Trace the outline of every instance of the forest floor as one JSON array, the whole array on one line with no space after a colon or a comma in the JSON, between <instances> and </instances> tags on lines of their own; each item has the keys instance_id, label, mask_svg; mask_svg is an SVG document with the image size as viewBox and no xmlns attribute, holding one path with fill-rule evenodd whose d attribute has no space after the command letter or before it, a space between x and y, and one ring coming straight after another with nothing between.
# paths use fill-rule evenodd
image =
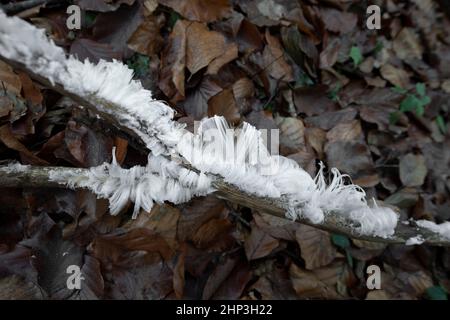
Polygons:
<instances>
[{"instance_id":1,"label":"forest floor","mask_svg":"<svg viewBox=\"0 0 450 320\"><path fill-rule=\"evenodd\" d=\"M427 219L440 222L450 220L450 13L448 0L375 1L381 7L381 29L369 30L366 25L368 1L344 0L251 0L245 1L229 0L74 0L83 11L80 30L69 30L67 24L69 3L50 1L25 10L10 3L11 12L44 29L55 43L80 59L123 60L156 98L167 101L177 112L177 119L193 129L194 121L217 114L236 124L246 121L261 129L280 129L280 154L290 157L314 177L319 160L348 174L372 197L399 209L402 219ZM150 213L142 212L135 221L131 219L132 206L118 216L109 215L107 201L98 199L88 191L60 189L2 189L0 193L0 298L65 299L300 299L312 298L345 299L445 299L450 291L450 249L437 247L390 245L356 240L264 214L208 196L177 206L167 204L155 206ZM125 167L147 163L145 154L109 131L97 120L91 119L72 101L34 82L25 74L0 61L0 158L2 162L17 160L24 164L88 167L111 161L112 147L116 147L117 160ZM80 291L67 289L67 268L70 264L80 266L84 278ZM371 264L381 267L381 290L369 290L366 285L367 269Z\"/></svg>"}]
</instances>

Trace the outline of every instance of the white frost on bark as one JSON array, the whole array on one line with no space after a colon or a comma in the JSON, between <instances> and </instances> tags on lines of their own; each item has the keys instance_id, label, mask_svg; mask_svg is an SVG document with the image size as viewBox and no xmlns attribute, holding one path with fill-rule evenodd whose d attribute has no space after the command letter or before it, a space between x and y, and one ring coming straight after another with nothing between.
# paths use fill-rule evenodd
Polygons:
<instances>
[{"instance_id":1,"label":"white frost on bark","mask_svg":"<svg viewBox=\"0 0 450 320\"><path fill-rule=\"evenodd\" d=\"M100 198L109 199L110 214L117 215L130 201L134 202L133 218L135 218L141 209L150 212L155 202L160 204L167 201L177 204L186 202L196 196L206 195L212 191L210 178L202 173L198 174L160 156L149 156L148 166L134 166L129 169L121 168L115 157L115 150L113 150L113 159L111 164L107 163L91 168L88 175L68 174L62 174L57 171L50 171L49 176L52 181L66 181L66 185L70 188L86 188L92 191Z\"/></svg>"},{"instance_id":2,"label":"white frost on bark","mask_svg":"<svg viewBox=\"0 0 450 320\"><path fill-rule=\"evenodd\" d=\"M416 221L415 221L418 226L429 230L436 233L445 238L450 240L450 222L446 222L439 224L437 224L431 221L425 220L418 220Z\"/></svg>"},{"instance_id":3,"label":"white frost on bark","mask_svg":"<svg viewBox=\"0 0 450 320\"><path fill-rule=\"evenodd\" d=\"M322 168L314 179L293 161L283 157L270 155L262 141L258 130L245 122L238 135L232 137L226 133L228 126L224 118L216 117L203 121L199 132L195 135L183 129L181 125L173 121L174 111L163 102L154 100L150 91L143 88L140 82L133 80L133 71L118 61L93 64L88 61L81 62L72 57L67 58L63 50L46 38L43 30L39 30L24 21L14 17L8 17L0 11L0 54L7 58L24 64L29 69L52 82L63 86L66 91L81 96L101 111L117 119L120 124L134 131L144 142L154 155L180 155L203 174L196 173L178 166L173 168L171 162L165 164L161 158L150 157L147 167L138 166L128 169L121 168L115 162L90 169L90 176L66 177L69 185L89 188L99 196L110 199L111 214L118 213L130 199L135 203L134 215L142 208L148 212L154 202L170 201L176 203L190 200L194 196L205 194L212 191L210 186L212 175L207 177L204 173L220 175L228 182L248 193L264 197L286 199L286 216L293 219L304 217L315 223L321 223L329 211L337 212L350 221L358 233L388 238L394 234L398 219L397 214L389 208L368 205L363 190L354 184L344 184L344 176L336 169L332 169L333 179L328 185L325 181ZM224 159L216 152L211 151L211 143L206 137L207 128L217 129L221 138L214 143L224 150L231 149L235 152L232 161Z\"/></svg>"}]
</instances>

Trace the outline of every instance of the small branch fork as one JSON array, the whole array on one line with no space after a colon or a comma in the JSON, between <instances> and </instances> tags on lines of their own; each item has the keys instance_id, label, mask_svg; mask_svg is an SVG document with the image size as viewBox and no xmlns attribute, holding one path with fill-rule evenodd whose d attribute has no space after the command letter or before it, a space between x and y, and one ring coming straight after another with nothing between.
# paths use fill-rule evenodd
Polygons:
<instances>
[{"instance_id":1,"label":"small branch fork","mask_svg":"<svg viewBox=\"0 0 450 320\"><path fill-rule=\"evenodd\" d=\"M313 224L309 220L301 218L296 221L327 231L342 234L353 238L370 241L394 244L405 244L410 237L421 236L424 240L424 244L439 246L450 246L450 240L428 230L409 223L405 224L399 221L395 234L389 239L373 236L362 235L357 233L354 225L344 219L340 213L330 212L326 214L325 221L320 224ZM81 174L87 174L88 169L61 167L36 167L30 166L25 170L13 170L8 166L0 166L0 187L42 188L49 187L67 187L67 181L50 180L50 172L55 171L60 173ZM225 182L222 177L214 176L213 185L216 190L215 195L220 198L262 212L281 218L286 219L285 214L287 206L285 199L271 199L258 197L241 190L236 187ZM53 85L50 81L36 74L17 61L12 61L0 55L0 59L12 66L17 70L25 71L34 80L55 91L70 98L100 117L116 129L120 131L130 140L146 149L145 145L135 132L121 125L113 116L102 113L96 105L88 101L83 97L66 91L62 86L57 84ZM100 100L96 103L102 106L119 110L115 105ZM185 162L184 166L189 169L194 169ZM63 175L56 175L63 178Z\"/></svg>"}]
</instances>

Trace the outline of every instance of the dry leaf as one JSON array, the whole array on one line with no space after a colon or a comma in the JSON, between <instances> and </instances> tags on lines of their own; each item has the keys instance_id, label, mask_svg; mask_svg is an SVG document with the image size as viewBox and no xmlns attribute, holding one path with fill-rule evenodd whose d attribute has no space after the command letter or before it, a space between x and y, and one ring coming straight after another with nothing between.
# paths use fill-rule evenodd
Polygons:
<instances>
[{"instance_id":1,"label":"dry leaf","mask_svg":"<svg viewBox=\"0 0 450 320\"><path fill-rule=\"evenodd\" d=\"M142 54L150 56L159 53L161 47L163 43L163 39L160 33L160 29L164 24L165 20L163 15L157 16L152 15L145 18L143 22L132 35L128 41L128 47L133 50Z\"/></svg>"},{"instance_id":2,"label":"dry leaf","mask_svg":"<svg viewBox=\"0 0 450 320\"><path fill-rule=\"evenodd\" d=\"M213 74L217 72L221 66L237 57L237 46L233 43L228 44L224 36L218 32L208 30L207 26L201 23L193 22L187 27L187 39L186 62L186 66L191 73L194 74L211 63L211 66L207 73Z\"/></svg>"},{"instance_id":3,"label":"dry leaf","mask_svg":"<svg viewBox=\"0 0 450 320\"><path fill-rule=\"evenodd\" d=\"M229 17L232 12L232 8L229 0L158 0L160 4L167 6L171 8L179 13L184 17L190 20L205 22L211 22L225 18Z\"/></svg>"},{"instance_id":4,"label":"dry leaf","mask_svg":"<svg viewBox=\"0 0 450 320\"><path fill-rule=\"evenodd\" d=\"M185 98L185 89L184 85L185 79L185 74L184 70L186 61L186 44L187 42L186 29L190 24L190 22L179 19L175 25L169 37L168 43L161 56L161 64L159 80L159 87L168 98L174 103Z\"/></svg>"},{"instance_id":5,"label":"dry leaf","mask_svg":"<svg viewBox=\"0 0 450 320\"><path fill-rule=\"evenodd\" d=\"M237 124L240 120L240 113L235 99L233 93L232 89L225 89L216 95L210 98L208 102L208 116L211 117L215 115L222 116L226 118L229 123Z\"/></svg>"},{"instance_id":6,"label":"dry leaf","mask_svg":"<svg viewBox=\"0 0 450 320\"><path fill-rule=\"evenodd\" d=\"M260 229L257 225L253 224L252 229L250 236L246 240L244 246L246 254L248 260L252 260L264 257L270 254L274 249L278 247L279 241Z\"/></svg>"},{"instance_id":7,"label":"dry leaf","mask_svg":"<svg viewBox=\"0 0 450 320\"><path fill-rule=\"evenodd\" d=\"M20 95L21 90L22 88L22 84L20 79L19 76L14 73L13 69L9 65L4 62L0 60L0 90L3 90L3 86L5 86L6 90L10 91L16 95Z\"/></svg>"},{"instance_id":8,"label":"dry leaf","mask_svg":"<svg viewBox=\"0 0 450 320\"><path fill-rule=\"evenodd\" d=\"M306 269L312 270L327 265L333 261L336 256L337 251L331 242L329 233L306 225L301 225L296 232L296 238L301 250L301 256L305 261Z\"/></svg>"},{"instance_id":9,"label":"dry leaf","mask_svg":"<svg viewBox=\"0 0 450 320\"><path fill-rule=\"evenodd\" d=\"M419 41L418 37L412 29L408 28L403 28L399 34L396 37L393 42L393 48L395 52L399 58L405 60L417 58L415 59L421 59L423 52L423 48Z\"/></svg>"},{"instance_id":10,"label":"dry leaf","mask_svg":"<svg viewBox=\"0 0 450 320\"><path fill-rule=\"evenodd\" d=\"M381 67L380 72L383 78L387 80L392 84L401 88L409 88L410 86L409 76L407 72L405 70L398 68L395 67L390 64L386 64Z\"/></svg>"},{"instance_id":11,"label":"dry leaf","mask_svg":"<svg viewBox=\"0 0 450 320\"><path fill-rule=\"evenodd\" d=\"M279 40L275 37L271 35L267 28L265 35L265 38L267 42L263 52L263 59L264 65L263 69L267 69L268 73L275 79L281 79L285 81L293 81L293 71L291 66L285 61L283 49Z\"/></svg>"}]
</instances>

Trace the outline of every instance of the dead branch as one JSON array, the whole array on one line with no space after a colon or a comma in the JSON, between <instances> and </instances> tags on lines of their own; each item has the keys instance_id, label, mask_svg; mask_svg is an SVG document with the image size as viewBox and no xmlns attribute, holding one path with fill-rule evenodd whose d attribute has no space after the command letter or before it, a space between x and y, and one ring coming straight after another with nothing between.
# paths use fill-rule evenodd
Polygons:
<instances>
[{"instance_id":1,"label":"dead branch","mask_svg":"<svg viewBox=\"0 0 450 320\"><path fill-rule=\"evenodd\" d=\"M424 228L409 224L399 223L394 236L388 239L374 236L363 235L356 233L354 227L340 215L337 213L329 212L324 222L320 224L314 224L306 219L299 219L297 222L309 225L326 231L345 235L357 239L369 241L393 244L405 244L408 239L418 235L422 236L426 244L437 246L450 246L450 241ZM68 182L63 179L57 180L49 177L51 171L61 173L57 175L61 177L65 175L87 175L90 169L62 167L47 167L27 166L25 170L12 170L7 166L0 166L0 187L43 188L65 187ZM285 205L284 200L263 198L249 195L219 178L213 184L217 191L213 194L220 198L252 209L285 219Z\"/></svg>"}]
</instances>

